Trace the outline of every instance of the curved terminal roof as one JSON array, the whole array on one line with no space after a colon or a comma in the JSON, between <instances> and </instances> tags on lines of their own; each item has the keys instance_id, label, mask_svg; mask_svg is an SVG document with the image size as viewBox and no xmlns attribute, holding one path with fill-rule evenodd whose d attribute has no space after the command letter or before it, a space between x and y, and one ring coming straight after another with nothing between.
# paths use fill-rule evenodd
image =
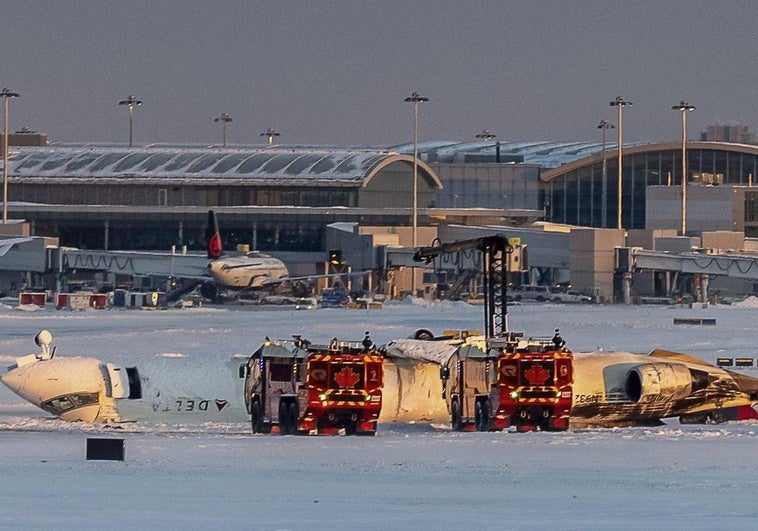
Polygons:
<instances>
[{"instance_id":1,"label":"curved terminal roof","mask_svg":"<svg viewBox=\"0 0 758 531\"><path fill-rule=\"evenodd\" d=\"M372 177L388 165L398 161L413 163L413 143L384 148L305 146L207 147L179 145L154 145L131 148L115 145L52 145L44 147L12 147L9 171L11 175L27 179L42 178L46 180L78 178L114 179L129 178L144 180L174 178L184 180L215 181L226 184L259 184L325 186L366 186ZM442 188L439 179L428 164L494 162L498 149L502 162L533 164L543 168L541 179L550 180L566 171L595 163L602 157L602 144L598 142L498 142L490 140L473 142L431 141L418 143L420 173L433 187ZM688 147L756 153L757 146L720 142L688 142ZM678 149L679 142L624 144L624 155L650 151ZM612 158L617 152L616 143L606 143L606 156Z\"/></svg>"},{"instance_id":2,"label":"curved terminal roof","mask_svg":"<svg viewBox=\"0 0 758 531\"><path fill-rule=\"evenodd\" d=\"M418 146L419 157L426 162L432 163L494 162L498 148L502 161L507 162L531 164L538 165L544 168L556 168L564 164L590 156L602 153L602 143L598 142L499 142L492 140L461 143L448 141L421 142ZM404 144L390 149L399 153L413 154L413 144ZM605 143L606 151L617 149L615 144ZM624 148L634 146L638 145L637 143L624 144Z\"/></svg>"},{"instance_id":3,"label":"curved terminal roof","mask_svg":"<svg viewBox=\"0 0 758 531\"><path fill-rule=\"evenodd\" d=\"M381 169L395 162L413 163L413 156L378 148L341 148L289 146L224 148L176 146L150 146L130 148L100 145L53 145L44 147L15 147L10 155L9 172L13 176L30 179L41 178L48 182L52 180L87 179L116 179L127 178L145 181L170 179L216 181L226 184L245 184L365 186ZM421 160L419 166L420 172L434 187L442 188L437 175Z\"/></svg>"},{"instance_id":4,"label":"curved terminal roof","mask_svg":"<svg viewBox=\"0 0 758 531\"><path fill-rule=\"evenodd\" d=\"M541 180L550 181L559 177L568 172L572 171L601 162L602 158L602 151L571 160L567 160L560 166L549 169L541 174ZM749 144L741 144L726 142L704 141L687 141L687 150L701 150L724 151L758 155L758 146ZM625 157L634 155L659 151L681 151L681 141L675 142L641 144L624 144L622 155ZM618 156L615 144L606 150L606 156L610 159Z\"/></svg>"}]
</instances>

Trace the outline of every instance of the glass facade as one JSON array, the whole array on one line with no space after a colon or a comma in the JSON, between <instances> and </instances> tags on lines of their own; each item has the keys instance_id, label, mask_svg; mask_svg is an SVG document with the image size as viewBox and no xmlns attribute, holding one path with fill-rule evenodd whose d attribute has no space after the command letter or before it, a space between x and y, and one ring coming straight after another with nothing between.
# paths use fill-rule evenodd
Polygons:
<instances>
[{"instance_id":1,"label":"glass facade","mask_svg":"<svg viewBox=\"0 0 758 531\"><path fill-rule=\"evenodd\" d=\"M548 202L547 210L549 219L555 222L603 228L613 228L617 227L618 207L618 166L616 157L608 157L607 162L606 180L603 179L602 160L568 171L545 183ZM681 186L681 150L657 150L623 155L622 211L622 227L629 229L645 229L645 213L646 187L652 185ZM724 150L687 148L688 183L747 185L750 180L754 181L758 171L758 155Z\"/></svg>"},{"instance_id":2,"label":"glass facade","mask_svg":"<svg viewBox=\"0 0 758 531\"><path fill-rule=\"evenodd\" d=\"M461 164L433 163L432 167L444 184L443 188L437 192L436 205L441 208L517 208L542 209L540 194L542 184L539 180L539 169L538 165L481 163Z\"/></svg>"},{"instance_id":3,"label":"glass facade","mask_svg":"<svg viewBox=\"0 0 758 531\"><path fill-rule=\"evenodd\" d=\"M88 249L133 250L169 250L173 244L179 247L186 245L189 251L200 252L205 250L205 233L207 213L145 213L137 215L114 212L72 212L68 214L38 212L25 217L33 220L33 234L55 235L60 238L60 245ZM328 214L320 213L270 213L220 214L220 220L224 249L234 250L240 243L265 252L324 252L326 225L335 222L359 222L368 225L404 226L408 224L408 215L377 212L358 216L346 209L341 209ZM35 210L30 205L30 214Z\"/></svg>"}]
</instances>

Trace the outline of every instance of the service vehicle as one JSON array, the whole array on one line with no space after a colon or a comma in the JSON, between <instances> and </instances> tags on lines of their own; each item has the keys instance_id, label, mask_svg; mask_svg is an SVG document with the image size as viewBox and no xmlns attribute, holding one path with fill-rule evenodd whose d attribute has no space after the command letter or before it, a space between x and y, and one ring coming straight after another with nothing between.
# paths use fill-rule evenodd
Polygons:
<instances>
[{"instance_id":1,"label":"service vehicle","mask_svg":"<svg viewBox=\"0 0 758 531\"><path fill-rule=\"evenodd\" d=\"M367 334L363 341L342 341L335 338L328 345L315 345L300 336L293 336L292 340L267 340L247 361L245 383L245 401L253 433L267 433L274 430L282 434L336 434L343 428L346 435L375 435L381 410L383 379L383 358Z\"/></svg>"},{"instance_id":2,"label":"service vehicle","mask_svg":"<svg viewBox=\"0 0 758 531\"><path fill-rule=\"evenodd\" d=\"M521 333L509 333L503 338L485 340L484 336L469 336L464 338L447 364L441 367L441 375L453 429L459 431L498 431L513 426L519 431L532 431L536 429L555 431L568 429L572 403L572 355L565 347L558 334L552 339L523 338Z\"/></svg>"},{"instance_id":3,"label":"service vehicle","mask_svg":"<svg viewBox=\"0 0 758 531\"><path fill-rule=\"evenodd\" d=\"M551 295L550 299L552 302L563 303L589 303L593 302L593 298L587 295L585 295L576 291L569 290L564 292L563 291L553 292Z\"/></svg>"},{"instance_id":4,"label":"service vehicle","mask_svg":"<svg viewBox=\"0 0 758 531\"><path fill-rule=\"evenodd\" d=\"M320 307L325 308L343 308L347 306L350 301L350 298L346 291L336 288L326 288L321 292Z\"/></svg>"},{"instance_id":5,"label":"service vehicle","mask_svg":"<svg viewBox=\"0 0 758 531\"><path fill-rule=\"evenodd\" d=\"M484 335L461 334L457 337L440 339L457 345L455 352L440 369L444 397L447 403L453 429L467 431L501 430L514 425L519 431L568 429L572 403L573 359L557 329L554 336L548 339L523 338L523 334L509 331L507 325L507 272L508 254L514 250L503 236L489 236L419 249L413 259L430 261L443 253L479 250L482 254L482 277L484 281ZM530 297L547 300L550 292L547 286L522 286L519 296L530 292Z\"/></svg>"},{"instance_id":6,"label":"service vehicle","mask_svg":"<svg viewBox=\"0 0 758 531\"><path fill-rule=\"evenodd\" d=\"M551 300L552 292L548 286L528 285L522 285L514 290L513 298L515 301L530 300L541 302Z\"/></svg>"},{"instance_id":7,"label":"service vehicle","mask_svg":"<svg viewBox=\"0 0 758 531\"><path fill-rule=\"evenodd\" d=\"M564 345L556 330L556 336L550 339L532 339L525 340L518 334L512 334L502 343L497 360L497 375L496 390L493 394L497 405L492 424L497 429L514 426L520 431L532 431L538 428L547 431L567 431L572 407L573 355ZM496 342L492 341L491 346L497 348Z\"/></svg>"}]
</instances>

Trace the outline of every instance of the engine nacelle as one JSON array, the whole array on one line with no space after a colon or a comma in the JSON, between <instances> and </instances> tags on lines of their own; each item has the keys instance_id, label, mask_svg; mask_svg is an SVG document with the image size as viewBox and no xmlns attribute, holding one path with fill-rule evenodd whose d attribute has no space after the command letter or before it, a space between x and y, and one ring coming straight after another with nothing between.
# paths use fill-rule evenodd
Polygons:
<instances>
[{"instance_id":1,"label":"engine nacelle","mask_svg":"<svg viewBox=\"0 0 758 531\"><path fill-rule=\"evenodd\" d=\"M692 392L692 376L689 369L685 365L664 363L640 364L631 369L627 375L625 383L625 391L630 400L639 403L650 403L662 400L675 400L687 397Z\"/></svg>"}]
</instances>

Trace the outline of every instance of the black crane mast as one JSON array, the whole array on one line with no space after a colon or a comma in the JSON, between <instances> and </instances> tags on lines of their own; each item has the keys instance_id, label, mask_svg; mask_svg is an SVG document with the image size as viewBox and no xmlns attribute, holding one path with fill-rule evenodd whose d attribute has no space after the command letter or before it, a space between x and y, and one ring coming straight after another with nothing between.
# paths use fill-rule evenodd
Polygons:
<instances>
[{"instance_id":1,"label":"black crane mast","mask_svg":"<svg viewBox=\"0 0 758 531\"><path fill-rule=\"evenodd\" d=\"M507 315L507 280L508 254L513 253L513 246L508 243L508 239L501 235L494 235L471 239L418 248L414 256L414 261L429 263L442 254L446 254L469 250L479 250L482 254L482 270L484 289L484 332L486 338L505 338L508 332Z\"/></svg>"}]
</instances>

